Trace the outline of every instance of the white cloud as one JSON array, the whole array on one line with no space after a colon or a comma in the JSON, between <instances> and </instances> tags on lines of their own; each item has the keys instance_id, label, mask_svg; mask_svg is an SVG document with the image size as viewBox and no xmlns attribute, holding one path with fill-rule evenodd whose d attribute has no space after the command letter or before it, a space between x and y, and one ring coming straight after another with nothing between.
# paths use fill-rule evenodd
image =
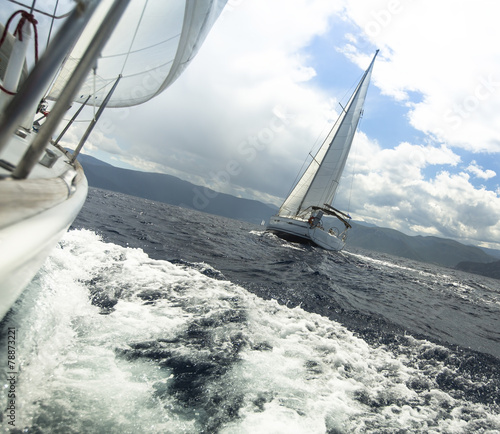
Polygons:
<instances>
[{"instance_id":1,"label":"white cloud","mask_svg":"<svg viewBox=\"0 0 500 434\"><path fill-rule=\"evenodd\" d=\"M333 119L338 105L331 95L311 84L316 74L306 50L310 43L328 32L333 18L350 23L345 39L328 41L333 49L341 50L364 70L371 59L373 49L368 40L381 49L373 75L373 82L383 93L407 109L410 125L429 135L429 140L417 142L410 136L392 149L361 133L356 136L357 145L348 162L338 199L341 204L351 203L351 212L355 217L408 232L445 236L485 242L499 240L500 193L473 186L472 176L489 181L496 173L473 162L465 170L458 150L500 152L500 145L495 128L500 122L500 77L496 73L500 49L493 42L499 39L493 1L485 0L480 7L469 1L341 0L293 0L243 0L230 2L197 56L183 75L168 91L142 106L116 111L106 110L86 150L105 150L140 169L162 171L220 191L278 204L288 191L304 159L327 122ZM379 127L390 131L392 119L386 116L386 124Z\"/></svg>"},{"instance_id":2,"label":"white cloud","mask_svg":"<svg viewBox=\"0 0 500 434\"><path fill-rule=\"evenodd\" d=\"M442 169L435 177L425 179L424 170L434 165L456 167L460 160L452 151L444 146L439 147L414 145L404 142L394 149L381 149L378 143L371 141L363 134L358 134L354 156L350 159L339 192L338 202L344 205L350 202L350 213L356 219L361 219L381 226L390 227L412 234L421 234L441 236L458 239L476 244L480 242L497 242L500 238L500 194L481 188L476 188L470 181L470 176L464 172L454 174Z\"/></svg>"},{"instance_id":3,"label":"white cloud","mask_svg":"<svg viewBox=\"0 0 500 434\"><path fill-rule=\"evenodd\" d=\"M317 132L335 112L332 108L335 100L306 84L316 73L300 51L315 37L328 29L328 18L340 10L340 5L327 1L295 1L292 9L289 2L282 0L270 2L245 1L234 4L225 12L197 56L181 78L163 94L144 105L120 112L105 111L106 128L126 151L164 167L164 171L227 193L242 195L272 198L274 203L286 193L311 145L316 138ZM132 123L136 125L149 125L145 128L129 128ZM276 161L288 161L277 168Z\"/></svg>"},{"instance_id":4,"label":"white cloud","mask_svg":"<svg viewBox=\"0 0 500 434\"><path fill-rule=\"evenodd\" d=\"M102 130L96 129L89 138L85 144L84 148L82 149L82 153L92 154L98 150L106 152L113 155L119 155L124 156L126 155L117 142L116 138L105 134ZM60 141L61 146L73 150L75 149L87 127L85 123L76 124L67 131Z\"/></svg>"},{"instance_id":5,"label":"white cloud","mask_svg":"<svg viewBox=\"0 0 500 434\"><path fill-rule=\"evenodd\" d=\"M466 170L470 173L472 173L475 177L479 178L484 179L486 180L496 176L496 174L493 170L487 169L488 170L483 170L483 168L477 165L476 161L473 160Z\"/></svg>"},{"instance_id":6,"label":"white cloud","mask_svg":"<svg viewBox=\"0 0 500 434\"><path fill-rule=\"evenodd\" d=\"M352 20L363 29L366 37L381 49L381 58L374 72L374 80L386 94L407 102L411 108L410 121L415 128L431 134L450 145L474 151L500 152L500 143L496 127L500 122L500 75L498 71L498 59L500 55L500 46L493 42L500 38L500 29L497 24L498 8L497 1L486 0L479 3L463 0L459 1L445 0L439 2L424 0L412 2L395 0L351 0L348 5L348 13ZM410 103L408 91L420 92L423 98L421 102ZM364 56L357 50L355 56L359 63L365 63Z\"/></svg>"},{"instance_id":7,"label":"white cloud","mask_svg":"<svg viewBox=\"0 0 500 434\"><path fill-rule=\"evenodd\" d=\"M335 116L336 100L307 84L316 74L303 50L313 38L328 30L328 17L341 13L342 2L319 1L275 2L241 1L227 10L184 76L160 97L113 120L114 134L121 145L144 161L153 161L166 172L221 191L245 197L257 198L278 204L287 192L309 150L327 121ZM470 88L474 91L488 71L469 64L459 73L456 35L463 12L446 21L449 31L444 34L439 26L446 6L429 2L395 3L356 0L346 3L348 17L368 32L371 38L382 50L374 72L374 82L384 93L407 104L412 126L443 139L439 144L402 142L391 150L359 133L357 150L350 156L339 198L340 203L348 204L350 195L353 216L404 231L486 241L500 238L500 229L493 219L475 225L475 209L482 209L492 217L500 213L498 194L473 187L466 173L454 174L460 162L460 156L452 150L454 146L494 150L493 132L487 128L476 128L485 107L479 105L455 128L445 117L446 110L453 109L455 98L472 109L472 103L465 99ZM347 54L363 68L368 64L372 50L362 46L360 36L353 33L347 38L352 45ZM495 92L487 99L480 91L481 105L495 103ZM411 103L411 91L423 94L422 102ZM132 121L137 125L154 125L148 130L127 128ZM435 167L439 173L430 179L425 170ZM353 189L344 188L353 172ZM475 129L475 140L468 140L469 129ZM383 12L393 5L391 16ZM470 77L474 86L465 84ZM147 168L147 163L141 162L140 167ZM437 15L428 17L431 11Z\"/></svg>"}]
</instances>

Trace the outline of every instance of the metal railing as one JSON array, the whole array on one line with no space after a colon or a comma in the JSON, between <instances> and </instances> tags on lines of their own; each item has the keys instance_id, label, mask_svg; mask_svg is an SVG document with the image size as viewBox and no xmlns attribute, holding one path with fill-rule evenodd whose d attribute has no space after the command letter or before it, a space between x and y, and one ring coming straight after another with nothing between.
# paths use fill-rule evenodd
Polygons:
<instances>
[{"instance_id":1,"label":"metal railing","mask_svg":"<svg viewBox=\"0 0 500 434\"><path fill-rule=\"evenodd\" d=\"M28 115L31 108L40 100L63 61L80 36L99 4L98 0L79 1L79 2L58 33L40 60L35 66L20 90L0 115L0 151L4 148L24 118ZM39 132L12 174L12 178L21 179L26 178L37 163L45 149L48 145L52 135L97 59L128 4L130 0L114 0L106 16L86 50L81 60L75 69Z\"/></svg>"}]
</instances>

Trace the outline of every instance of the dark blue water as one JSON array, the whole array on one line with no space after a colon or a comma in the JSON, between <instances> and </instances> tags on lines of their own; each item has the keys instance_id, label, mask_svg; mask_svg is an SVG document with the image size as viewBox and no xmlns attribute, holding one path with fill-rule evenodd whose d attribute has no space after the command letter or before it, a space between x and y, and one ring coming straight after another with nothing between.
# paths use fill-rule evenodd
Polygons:
<instances>
[{"instance_id":1,"label":"dark blue water","mask_svg":"<svg viewBox=\"0 0 500 434\"><path fill-rule=\"evenodd\" d=\"M2 325L4 341L9 327L16 327L18 339L17 355L22 366L17 384L20 407L16 411L16 427L31 432L112 432L328 433L373 432L500 433L500 281L382 254L351 249L335 253L282 240L250 224L92 188L86 205L74 225ZM1 360L6 360L5 345L0 350Z\"/></svg>"}]
</instances>

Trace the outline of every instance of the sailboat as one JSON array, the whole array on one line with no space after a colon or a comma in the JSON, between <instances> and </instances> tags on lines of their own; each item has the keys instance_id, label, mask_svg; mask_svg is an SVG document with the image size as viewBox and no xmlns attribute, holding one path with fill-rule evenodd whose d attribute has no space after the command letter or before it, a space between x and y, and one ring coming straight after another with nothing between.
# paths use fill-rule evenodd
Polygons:
<instances>
[{"instance_id":1,"label":"sailboat","mask_svg":"<svg viewBox=\"0 0 500 434\"><path fill-rule=\"evenodd\" d=\"M76 158L105 107L125 107L144 103L162 92L176 80L193 58L228 0L178 0L171 2L140 0L78 0L70 13L56 14L56 8L42 10L35 8L36 0L29 6L13 2L25 8L14 13L4 27L0 27L0 320L4 317L74 220L85 202L88 186L84 173ZM43 54L28 74L26 55L33 33L37 41L37 23L44 21L47 15L54 21L63 16L65 20ZM80 140L72 145L74 151L68 151L59 144L61 138L89 100L98 109ZM55 141L53 136L68 109L75 101L83 104ZM10 23L15 30L10 32Z\"/></svg>"},{"instance_id":2,"label":"sailboat","mask_svg":"<svg viewBox=\"0 0 500 434\"><path fill-rule=\"evenodd\" d=\"M378 53L378 49L369 66L363 75L348 102L318 151L301 177L281 206L277 214L271 217L266 230L286 239L312 243L325 249L336 251L340 250L344 247L351 218L348 214L333 207L332 203L346 163L359 120L363 112L363 107L367 92L375 59Z\"/></svg>"}]
</instances>

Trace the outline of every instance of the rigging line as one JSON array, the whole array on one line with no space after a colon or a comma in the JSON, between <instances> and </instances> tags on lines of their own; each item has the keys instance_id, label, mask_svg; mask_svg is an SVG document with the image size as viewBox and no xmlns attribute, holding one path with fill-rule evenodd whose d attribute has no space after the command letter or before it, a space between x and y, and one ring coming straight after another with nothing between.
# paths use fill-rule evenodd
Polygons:
<instances>
[{"instance_id":1,"label":"rigging line","mask_svg":"<svg viewBox=\"0 0 500 434\"><path fill-rule=\"evenodd\" d=\"M47 47L48 47L50 40L53 27L53 25L55 20L55 16L57 9L59 1L60 0L57 0L55 5L54 9L50 26L47 39Z\"/></svg>"},{"instance_id":2,"label":"rigging line","mask_svg":"<svg viewBox=\"0 0 500 434\"><path fill-rule=\"evenodd\" d=\"M126 79L143 75L145 73L150 72L156 69L164 67L169 64L170 64L174 61L173 60L169 60L169 61L162 64L158 65L154 68L152 68L132 74L124 75L122 75L122 79ZM97 76L101 81L102 82L107 82L101 86L98 90L98 91L104 88L115 81L117 79L113 78L106 78L97 74Z\"/></svg>"},{"instance_id":3,"label":"rigging line","mask_svg":"<svg viewBox=\"0 0 500 434\"><path fill-rule=\"evenodd\" d=\"M299 179L303 176L311 163L308 163L308 156L311 156L314 161L319 165L319 164L315 158L312 154L313 150L317 145L320 141L320 140L323 135L324 131L328 126L328 122L317 136L310 151L303 162L301 167L298 172L288 192L286 198L290 195L295 188L297 184ZM317 153L321 147L324 142L324 139L316 152Z\"/></svg>"},{"instance_id":4,"label":"rigging line","mask_svg":"<svg viewBox=\"0 0 500 434\"><path fill-rule=\"evenodd\" d=\"M311 157L318 165L319 167L320 163L316 160L315 155L314 157L310 151L309 154Z\"/></svg>"},{"instance_id":5,"label":"rigging line","mask_svg":"<svg viewBox=\"0 0 500 434\"><path fill-rule=\"evenodd\" d=\"M97 66L94 66L93 71L93 97L94 95L93 102L93 121L96 122L96 72Z\"/></svg>"},{"instance_id":6,"label":"rigging line","mask_svg":"<svg viewBox=\"0 0 500 434\"><path fill-rule=\"evenodd\" d=\"M291 194L293 190L294 190L297 183L300 178L303 171L304 165L305 167L307 160L307 156L306 159L303 163L292 184L286 196L287 197Z\"/></svg>"},{"instance_id":7,"label":"rigging line","mask_svg":"<svg viewBox=\"0 0 500 434\"><path fill-rule=\"evenodd\" d=\"M351 183L349 191L349 196L347 209L347 213L350 213L350 206L352 197L353 185L354 178L356 166L356 161L357 143L355 142L354 150L354 154L352 160L354 163L352 168ZM363 119L363 115L364 109L361 113L361 116L359 122L358 121L357 131L359 131L361 123L362 123Z\"/></svg>"},{"instance_id":8,"label":"rigging line","mask_svg":"<svg viewBox=\"0 0 500 434\"><path fill-rule=\"evenodd\" d=\"M295 188L297 184L299 179L303 176L309 167L312 162L308 164L308 156L311 156L313 161L320 165L320 164L313 155L313 151L320 142L319 148L315 152L315 156L319 152L325 142L330 134L337 124L341 116L337 116L332 125L327 120L322 129L318 134L314 142L308 155L305 159L300 169L297 174L295 179L287 195L288 197ZM324 132L328 129L329 130L328 134L325 136ZM345 112L345 108L341 106L344 112ZM305 165L307 167L304 169ZM339 114L342 115L342 112Z\"/></svg>"},{"instance_id":9,"label":"rigging line","mask_svg":"<svg viewBox=\"0 0 500 434\"><path fill-rule=\"evenodd\" d=\"M365 71L363 71L354 79L352 84L351 85L345 92L342 97L338 101L342 108L342 103L341 105L340 101L344 101L347 97L347 103L349 100L350 96L352 96L353 91L359 83Z\"/></svg>"},{"instance_id":10,"label":"rigging line","mask_svg":"<svg viewBox=\"0 0 500 434\"><path fill-rule=\"evenodd\" d=\"M50 17L56 19L60 19L68 17L71 13L71 11L66 13L59 16L52 15L39 9L33 7L33 11L45 16ZM31 10L31 6L29 6L19 1L13 0L7 0L10 2L26 8Z\"/></svg>"},{"instance_id":11,"label":"rigging line","mask_svg":"<svg viewBox=\"0 0 500 434\"><path fill-rule=\"evenodd\" d=\"M308 157L306 157L287 195L287 197L291 194L297 185L298 181L306 172L309 166L308 164L304 171L304 166L306 166L307 161ZM316 153L317 154L337 124L340 120L342 115L346 114L346 109L339 103L343 110L340 114L336 119L330 129L328 134L321 144ZM320 133L318 135L313 145L309 154L313 159L317 163L318 163L316 159L312 156L312 152L319 142L321 137L323 137L324 131L328 126L328 121ZM350 94L352 88L358 87L363 77L366 73L366 70L360 74L360 79L353 85L347 90L341 100L344 100L348 94ZM350 95L352 96L348 100L348 104L349 102L354 95Z\"/></svg>"},{"instance_id":12,"label":"rigging line","mask_svg":"<svg viewBox=\"0 0 500 434\"><path fill-rule=\"evenodd\" d=\"M96 85L94 84L94 88L93 93L96 94L100 92L108 86L114 82L110 79L107 79L105 84L104 84L97 88L95 87ZM85 96L92 95L92 93L88 92L90 93L86 94L84 93L79 96L79 99L83 99Z\"/></svg>"},{"instance_id":13,"label":"rigging line","mask_svg":"<svg viewBox=\"0 0 500 434\"><path fill-rule=\"evenodd\" d=\"M142 12L137 24L128 52L127 52L125 60L124 60L120 74L120 76L123 75L124 69L127 63L133 45L139 29L139 27L142 21L148 2L148 0L146 0L144 4Z\"/></svg>"},{"instance_id":14,"label":"rigging line","mask_svg":"<svg viewBox=\"0 0 500 434\"><path fill-rule=\"evenodd\" d=\"M140 52L145 51L160 45L164 44L173 40L180 37L181 33L179 33L175 35L159 42L139 49L134 50L130 50L127 52L115 54L105 55L101 56L101 59L109 59L111 58L124 56L128 54L134 54Z\"/></svg>"}]
</instances>

